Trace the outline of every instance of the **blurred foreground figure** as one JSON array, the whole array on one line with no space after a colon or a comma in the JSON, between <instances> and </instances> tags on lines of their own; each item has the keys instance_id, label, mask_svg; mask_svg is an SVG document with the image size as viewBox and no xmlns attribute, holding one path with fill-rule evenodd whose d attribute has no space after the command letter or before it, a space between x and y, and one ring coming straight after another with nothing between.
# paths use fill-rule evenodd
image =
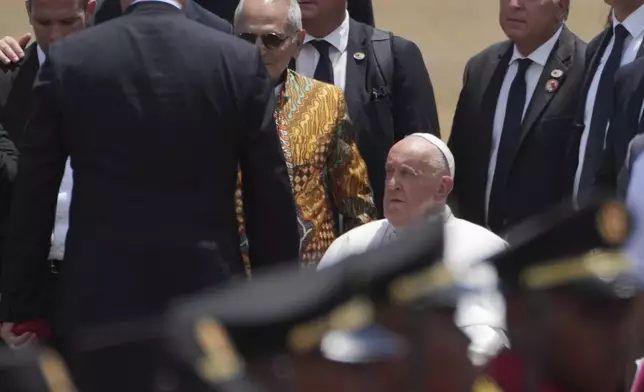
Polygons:
<instances>
[{"instance_id":1,"label":"blurred foreground figure","mask_svg":"<svg viewBox=\"0 0 644 392\"><path fill-rule=\"evenodd\" d=\"M469 353L476 364L480 364L496 354L502 344L497 329L504 328L504 303L496 288L497 284L495 274L483 260L505 249L507 245L501 238L484 228L454 216L446 202L455 181L456 169L453 156L444 142L431 134L412 134L395 145L390 151L386 167L387 174L385 190L384 209L386 219L364 225L343 235L334 242L320 263L319 268L324 268L342 261L351 255L359 254L391 242L411 227L432 217L442 217L445 223L445 264L461 283L477 283L488 287L485 292L465 296L459 305L456 320L472 340Z\"/></svg>"},{"instance_id":2,"label":"blurred foreground figure","mask_svg":"<svg viewBox=\"0 0 644 392\"><path fill-rule=\"evenodd\" d=\"M629 390L635 375L632 352L636 338L633 334L633 314L635 298L644 286L633 270L632 264L621 249L630 233L629 214L624 205L618 202L590 202L575 209L568 205L558 208L518 226L512 230L517 240L507 251L492 259L498 269L502 291L506 297L508 332L511 348L501 353L487 368L488 382L496 383L504 392L517 392L527 390L543 391L616 392Z\"/></svg>"},{"instance_id":3,"label":"blurred foreground figure","mask_svg":"<svg viewBox=\"0 0 644 392\"><path fill-rule=\"evenodd\" d=\"M454 308L462 290L440 261L443 250L443 222L439 219L409 230L397 243L353 257L351 261L316 272L309 270L277 270L256 274L251 282L231 284L177 304L169 314L178 352L187 363L199 365L204 379L220 380L223 375L229 378L231 387L244 368L247 376L270 392L292 391L299 392L397 392L410 390L457 392L471 391L475 376L473 368L467 356L468 338L453 324ZM213 335L219 335L223 330L230 338L238 355L230 355L232 350ZM246 363L245 367L240 364L242 358Z\"/></svg>"},{"instance_id":4,"label":"blurred foreground figure","mask_svg":"<svg viewBox=\"0 0 644 392\"><path fill-rule=\"evenodd\" d=\"M122 17L100 28L91 28L50 46L48 56L34 87L34 114L26 132L13 200L3 269L0 317L5 331L12 323L39 319L39 288L31 284L49 265L45 264L59 184L68 155L75 174L61 288L61 304L55 334L67 338L74 335L75 328L159 314L171 298L222 282L243 272L234 206L237 167L243 170L246 228L251 241L250 258L257 267L298 259L299 243L293 198L272 114L273 91L270 79L255 47L187 19L181 11L181 4L170 1L135 1ZM185 64L193 62L194 53L201 53L200 62L188 69Z\"/></svg>"}]
</instances>

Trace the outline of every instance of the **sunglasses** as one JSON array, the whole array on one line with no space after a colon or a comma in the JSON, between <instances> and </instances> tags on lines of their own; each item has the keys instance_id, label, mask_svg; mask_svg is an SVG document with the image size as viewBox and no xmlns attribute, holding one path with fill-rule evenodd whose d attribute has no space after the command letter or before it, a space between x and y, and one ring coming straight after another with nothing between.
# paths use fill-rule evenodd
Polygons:
<instances>
[{"instance_id":1,"label":"sunglasses","mask_svg":"<svg viewBox=\"0 0 644 392\"><path fill-rule=\"evenodd\" d=\"M275 33L268 33L259 35L254 33L240 33L238 36L242 39L253 44L257 43L257 38L259 37L263 45L268 49L275 49L280 47L289 37L287 36Z\"/></svg>"}]
</instances>

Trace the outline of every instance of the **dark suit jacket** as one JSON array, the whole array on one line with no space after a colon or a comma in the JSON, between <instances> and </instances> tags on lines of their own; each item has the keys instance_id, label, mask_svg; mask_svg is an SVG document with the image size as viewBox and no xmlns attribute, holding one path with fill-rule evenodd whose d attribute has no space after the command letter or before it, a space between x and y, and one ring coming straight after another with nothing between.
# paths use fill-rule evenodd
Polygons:
<instances>
[{"instance_id":1,"label":"dark suit jacket","mask_svg":"<svg viewBox=\"0 0 644 392\"><path fill-rule=\"evenodd\" d=\"M506 208L502 216L489 220L503 222L503 227L494 227L494 231L499 232L509 225L537 213L558 202L571 193L565 174L570 171L569 152L572 134L571 129L584 70L584 52L587 45L565 27L564 27L537 84L522 125L520 145L515 152L512 166L507 185ZM491 156L493 125L498 96L513 50L513 42L506 41L491 46L469 60L465 69L464 84L456 109L449 146L455 157L456 174L451 203L462 218L481 225L486 225L485 210L489 163ZM558 90L552 93L546 91L545 86L555 68L563 71Z\"/></svg>"},{"instance_id":2,"label":"dark suit jacket","mask_svg":"<svg viewBox=\"0 0 644 392\"><path fill-rule=\"evenodd\" d=\"M18 144L22 137L23 130L26 124L29 115L31 111L32 89L39 67L36 45L32 44L25 51L25 57L18 63L7 65L0 65L0 124L6 130L13 141Z\"/></svg>"},{"instance_id":3,"label":"dark suit jacket","mask_svg":"<svg viewBox=\"0 0 644 392\"><path fill-rule=\"evenodd\" d=\"M576 145L571 153L576 161L576 167L578 164L579 149L584 128L584 116L587 97L591 84L605 50L612 37L612 24L610 24L589 43L586 53L586 70L579 100L575 122ZM606 138L608 150L603 153L599 162L591 163L599 167L594 184L603 188L615 189L616 177L624 160L625 149L628 144L624 145L622 141L628 135L628 130L622 135L617 135L624 131L619 131L611 125ZM615 107L617 118L617 126L621 130L624 126L623 118L619 118L625 96L615 90ZM621 83L618 79L628 78L620 69L616 74L616 82ZM637 57L641 57L644 52L644 44L637 53ZM629 86L622 85L616 88L630 90ZM574 183L574 172L570 179L571 184Z\"/></svg>"},{"instance_id":4,"label":"dark suit jacket","mask_svg":"<svg viewBox=\"0 0 644 392\"><path fill-rule=\"evenodd\" d=\"M199 5L192 0L186 0L184 11L189 19L223 32L232 33L232 25L221 17L210 12ZM120 0L97 0L97 7L90 23L92 25L96 25L115 18L122 15Z\"/></svg>"},{"instance_id":5,"label":"dark suit jacket","mask_svg":"<svg viewBox=\"0 0 644 392\"><path fill-rule=\"evenodd\" d=\"M17 163L18 155L16 147L12 140L8 137L8 133L0 126L0 253L3 249L5 227L10 205L11 195L13 187L13 181L17 171ZM1 262L1 252L0 254L0 264Z\"/></svg>"},{"instance_id":6,"label":"dark suit jacket","mask_svg":"<svg viewBox=\"0 0 644 392\"><path fill-rule=\"evenodd\" d=\"M245 216L253 265L266 266L299 257L299 240L294 201L273 117L273 88L256 47L192 21L174 7L157 1L134 5L127 15L53 43L34 87L34 113L23 142L11 213L9 235L4 255L3 296L0 305L0 320L23 321L38 317L38 304L34 304L34 283L45 266L60 180L69 154L74 172L74 180L62 286L61 322L67 331L80 324L119 320L159 313L171 298L209 286L243 273L235 214L234 197L238 164L243 171Z\"/></svg>"},{"instance_id":7,"label":"dark suit jacket","mask_svg":"<svg viewBox=\"0 0 644 392\"><path fill-rule=\"evenodd\" d=\"M371 44L373 27L351 20L347 53L347 61L345 93L351 118L355 125L359 150L368 167L370 181L374 192L376 204L381 214L384 191L386 157L393 144L411 133L424 132L440 135L437 111L433 87L421 53L416 44L398 36L393 36L392 47L394 70L390 94L376 98L372 92L384 86L384 82L376 63ZM365 59L355 59L354 54L359 52L366 53Z\"/></svg>"},{"instance_id":8,"label":"dark suit jacket","mask_svg":"<svg viewBox=\"0 0 644 392\"><path fill-rule=\"evenodd\" d=\"M624 162L617 181L617 191L619 197L625 198L627 194L629 184L631 179L632 169L636 161L644 152L644 134L639 134L633 138L629 144Z\"/></svg>"},{"instance_id":9,"label":"dark suit jacket","mask_svg":"<svg viewBox=\"0 0 644 392\"><path fill-rule=\"evenodd\" d=\"M39 66L36 49L36 45L32 45L25 50L25 57L18 63L7 65L0 65L0 261L2 252L7 218L10 205L10 197L17 164L17 148L21 142L24 128L31 110L32 100L32 88Z\"/></svg>"},{"instance_id":10,"label":"dark suit jacket","mask_svg":"<svg viewBox=\"0 0 644 392\"><path fill-rule=\"evenodd\" d=\"M614 96L614 104L615 108L606 138L606 146L602 154L602 161L595 180L595 185L604 189L616 190L617 184L617 179L625 161L629 144L638 131L641 110L644 97L644 58L640 57L631 63L621 67L615 75Z\"/></svg>"}]
</instances>

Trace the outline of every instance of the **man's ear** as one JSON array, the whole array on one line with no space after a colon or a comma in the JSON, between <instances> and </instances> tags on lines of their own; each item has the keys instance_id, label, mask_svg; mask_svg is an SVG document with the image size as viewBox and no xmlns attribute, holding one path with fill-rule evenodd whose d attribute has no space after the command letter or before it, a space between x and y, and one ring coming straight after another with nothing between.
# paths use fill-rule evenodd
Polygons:
<instances>
[{"instance_id":1,"label":"man's ear","mask_svg":"<svg viewBox=\"0 0 644 392\"><path fill-rule=\"evenodd\" d=\"M30 18L31 16L31 11L30 7L29 2L28 0L25 0L25 8L27 13Z\"/></svg>"},{"instance_id":2,"label":"man's ear","mask_svg":"<svg viewBox=\"0 0 644 392\"><path fill-rule=\"evenodd\" d=\"M297 47L294 54L293 53L293 58L297 58L298 57L304 43L304 40L306 36L306 32L303 28L301 30L297 32L294 38L296 42Z\"/></svg>"},{"instance_id":3,"label":"man's ear","mask_svg":"<svg viewBox=\"0 0 644 392\"><path fill-rule=\"evenodd\" d=\"M88 2L87 9L87 13L90 17L94 15L96 8L96 0L89 0Z\"/></svg>"},{"instance_id":4,"label":"man's ear","mask_svg":"<svg viewBox=\"0 0 644 392\"><path fill-rule=\"evenodd\" d=\"M436 201L445 201L452 190L454 185L454 181L451 177L447 176L443 176L435 197Z\"/></svg>"}]
</instances>

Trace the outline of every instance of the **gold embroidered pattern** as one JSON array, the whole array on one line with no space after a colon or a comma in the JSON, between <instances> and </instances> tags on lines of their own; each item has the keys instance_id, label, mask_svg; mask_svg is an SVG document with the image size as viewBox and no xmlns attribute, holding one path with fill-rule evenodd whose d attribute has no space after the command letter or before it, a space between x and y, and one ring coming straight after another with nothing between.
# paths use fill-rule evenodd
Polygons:
<instances>
[{"instance_id":1,"label":"gold embroidered pattern","mask_svg":"<svg viewBox=\"0 0 644 392\"><path fill-rule=\"evenodd\" d=\"M283 151L286 158L297 209L300 234L300 254L303 265L316 265L337 236L333 214L333 205L351 227L372 221L377 214L374 204L366 166L358 151L349 119L344 95L339 88L307 78L289 70L276 119ZM242 245L242 252L247 273L251 273L248 257L248 245L243 224L243 208L241 196L241 174L236 194L236 209Z\"/></svg>"}]
</instances>

